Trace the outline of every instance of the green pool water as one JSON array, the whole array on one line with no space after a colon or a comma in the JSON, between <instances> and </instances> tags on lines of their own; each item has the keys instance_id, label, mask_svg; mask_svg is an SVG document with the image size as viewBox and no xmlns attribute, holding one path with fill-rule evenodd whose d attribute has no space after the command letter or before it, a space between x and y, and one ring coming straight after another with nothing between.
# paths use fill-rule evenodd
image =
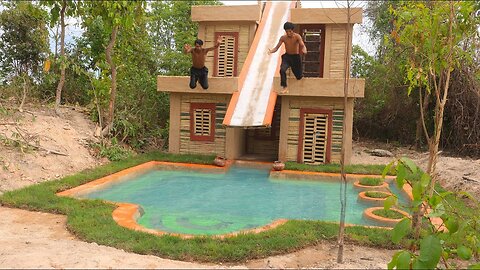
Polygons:
<instances>
[{"instance_id":1,"label":"green pool water","mask_svg":"<svg viewBox=\"0 0 480 270\"><path fill-rule=\"evenodd\" d=\"M307 220L318 220L338 222L340 215L340 186L339 182L329 181L279 180L269 179L269 172L265 170L232 167L226 174L220 174L178 171L153 170L130 180L115 184L107 188L86 194L84 198L95 198L118 202L127 202L137 204L143 208L144 213L136 222L145 227L175 233L206 235L221 234L263 226L279 218ZM351 224L368 225L379 225L363 219L363 210L372 206L357 202L358 191L349 183L347 189L347 205L346 222Z\"/></svg>"}]
</instances>

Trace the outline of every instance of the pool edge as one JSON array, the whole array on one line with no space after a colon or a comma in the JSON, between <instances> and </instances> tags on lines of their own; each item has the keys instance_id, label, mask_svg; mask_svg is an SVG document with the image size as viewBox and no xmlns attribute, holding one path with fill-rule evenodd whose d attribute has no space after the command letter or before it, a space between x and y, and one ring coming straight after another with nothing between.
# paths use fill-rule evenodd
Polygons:
<instances>
[{"instance_id":1,"label":"pool edge","mask_svg":"<svg viewBox=\"0 0 480 270\"><path fill-rule=\"evenodd\" d=\"M67 190L56 193L59 196L77 198L79 194L103 187L123 180L128 175L135 173L141 173L151 169L157 166L164 166L189 168L207 170L211 170L217 172L227 171L234 162L228 162L225 167L220 167L213 165L156 161L150 161L120 171ZM205 236L206 235L197 235L173 233L153 229L149 229L138 224L137 219L141 216L140 205L129 203L121 203L105 201L118 206L112 213L112 217L117 224L126 228L158 235L171 235L180 237L186 239ZM308 179L312 177L324 177L335 178L340 174L332 173L297 171L288 170L278 171L271 170L270 175L280 179L284 176L296 175ZM223 238L236 236L240 234L253 233L258 233L275 228L286 223L289 219L278 219L266 225L259 227L225 234L215 235L209 235L210 237ZM378 177L378 175L347 174L347 177L355 179L368 176L373 176ZM413 199L411 187L404 185L403 190L411 200ZM376 226L367 226L355 224L344 224L349 227L354 226L360 226L370 228L392 229L392 228ZM387 180L392 180L396 177L387 176Z\"/></svg>"}]
</instances>

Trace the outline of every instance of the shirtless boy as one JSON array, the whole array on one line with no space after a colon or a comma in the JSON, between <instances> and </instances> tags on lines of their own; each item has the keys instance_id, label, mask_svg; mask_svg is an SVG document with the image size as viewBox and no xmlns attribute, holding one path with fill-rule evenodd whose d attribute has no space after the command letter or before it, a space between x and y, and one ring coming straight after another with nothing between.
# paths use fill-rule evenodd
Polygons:
<instances>
[{"instance_id":1,"label":"shirtless boy","mask_svg":"<svg viewBox=\"0 0 480 270\"><path fill-rule=\"evenodd\" d=\"M273 49L269 49L268 54L275 53L280 47L283 42L285 46L286 53L282 55L282 61L280 69L281 81L281 85L283 89L280 93L288 93L287 84L286 70L290 67L295 76L298 81L303 77L303 72L302 67L301 58L299 53L301 48L303 54L306 54L307 52L305 45L301 36L293 31L294 27L294 24L290 22L286 22L284 25L284 29L286 34L281 37L277 45Z\"/></svg>"},{"instance_id":2,"label":"shirtless boy","mask_svg":"<svg viewBox=\"0 0 480 270\"><path fill-rule=\"evenodd\" d=\"M195 47L193 48L188 44L184 44L184 54L191 53L192 57L192 66L190 70L190 83L189 85L192 90L196 87L198 81L204 90L208 89L208 70L205 66L205 62L207 53L214 50L219 47L222 41L221 35L216 42L215 46L208 48L202 48L203 44L203 41L199 39L195 40Z\"/></svg>"}]
</instances>

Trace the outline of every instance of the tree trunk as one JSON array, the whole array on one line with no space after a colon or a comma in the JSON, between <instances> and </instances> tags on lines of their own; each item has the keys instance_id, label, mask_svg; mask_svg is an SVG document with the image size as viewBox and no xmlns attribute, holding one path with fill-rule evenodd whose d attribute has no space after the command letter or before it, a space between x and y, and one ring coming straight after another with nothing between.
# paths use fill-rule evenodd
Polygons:
<instances>
[{"instance_id":1,"label":"tree trunk","mask_svg":"<svg viewBox=\"0 0 480 270\"><path fill-rule=\"evenodd\" d=\"M59 28L57 24L56 31L54 39L55 37L55 50L54 55L55 61L58 57L58 40L59 32L58 34Z\"/></svg>"},{"instance_id":2,"label":"tree trunk","mask_svg":"<svg viewBox=\"0 0 480 270\"><path fill-rule=\"evenodd\" d=\"M420 103L420 111L421 109L420 115L416 122L416 133L415 144L415 148L417 151L420 150L421 146L421 142L422 134L424 134L428 138L428 134L424 132L424 124L423 120L427 110L429 102L429 98L430 96L427 90L422 102L421 88L420 91L419 99Z\"/></svg>"},{"instance_id":3,"label":"tree trunk","mask_svg":"<svg viewBox=\"0 0 480 270\"><path fill-rule=\"evenodd\" d=\"M109 109L105 126L102 131L102 135L106 135L109 134L113 126L114 115L114 111L116 96L116 75L117 73L115 64L112 58L114 48L117 35L119 29L119 25L115 25L112 31L110 41L106 49L106 59L111 69L111 89L109 105Z\"/></svg>"},{"instance_id":4,"label":"tree trunk","mask_svg":"<svg viewBox=\"0 0 480 270\"><path fill-rule=\"evenodd\" d=\"M345 70L344 77L344 93L342 131L342 143L340 163L341 169L341 186L340 190L341 212L339 231L338 240L338 244L337 263L343 263L344 239L345 225L346 207L347 197L346 193L347 183L345 168L345 162L346 128L346 121L348 101L348 92L350 73L350 44L351 34L350 11L350 3L351 2L347 1L347 14L346 37L346 41L344 61Z\"/></svg>"},{"instance_id":5,"label":"tree trunk","mask_svg":"<svg viewBox=\"0 0 480 270\"><path fill-rule=\"evenodd\" d=\"M62 90L65 82L65 62L64 64L65 58L65 13L67 6L67 0L63 0L62 4L62 8L60 13L61 29L61 45L60 43L61 50L60 55L61 53L61 69L60 80L57 87L56 91L55 110L56 114L60 116L59 104L60 106Z\"/></svg>"},{"instance_id":6,"label":"tree trunk","mask_svg":"<svg viewBox=\"0 0 480 270\"><path fill-rule=\"evenodd\" d=\"M453 31L454 9L454 5L453 1L450 1L450 8L448 40L448 48L450 52L446 60L448 64L447 65L444 70L445 74L445 82L439 86L435 88L436 93L437 97L437 104L435 108L435 132L433 137L430 143L429 148L430 155L427 170L431 177L431 181L428 187L427 194L431 197L433 193L438 176L436 172L436 165L438 157L438 151L441 134L443 125L443 121L444 111L447 100L452 67L453 65L453 59L452 55L453 51ZM443 94L441 98L440 96L442 89L441 89L443 85Z\"/></svg>"},{"instance_id":7,"label":"tree trunk","mask_svg":"<svg viewBox=\"0 0 480 270\"><path fill-rule=\"evenodd\" d=\"M28 75L24 74L22 76L24 82L23 85L23 91L21 103L19 106L18 110L21 112L23 112L23 107L26 99L27 89L28 91L27 81L25 77Z\"/></svg>"}]
</instances>

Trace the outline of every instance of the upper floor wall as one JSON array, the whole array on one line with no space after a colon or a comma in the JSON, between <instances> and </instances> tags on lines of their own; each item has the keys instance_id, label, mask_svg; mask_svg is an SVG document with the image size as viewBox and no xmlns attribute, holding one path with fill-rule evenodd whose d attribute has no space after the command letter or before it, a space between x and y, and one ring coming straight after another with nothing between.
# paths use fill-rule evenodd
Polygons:
<instances>
[{"instance_id":1,"label":"upper floor wall","mask_svg":"<svg viewBox=\"0 0 480 270\"><path fill-rule=\"evenodd\" d=\"M311 64L311 60L315 60L318 56L318 72L318 77L331 78L343 78L345 70L345 60L346 46L349 46L349 51L351 56L353 24L362 22L362 8L356 8L346 9L340 8L297 8L291 10L291 22L297 25L298 31L303 37L308 49L312 42L307 39L307 35L318 34L319 44L319 49L314 48L309 50L313 55L307 54L303 60L304 64L305 76L317 77L314 75L309 75L308 71L312 69ZM347 28L349 22L350 24L350 36L347 41Z\"/></svg>"},{"instance_id":2,"label":"upper floor wall","mask_svg":"<svg viewBox=\"0 0 480 270\"><path fill-rule=\"evenodd\" d=\"M198 38L203 39L205 43L204 47L213 47L219 35L223 37L223 42L217 50L208 54L205 65L210 71L210 75L216 77L236 77L240 73L255 35L258 23L261 17L261 5L247 5L243 6L192 6L192 21L199 22Z\"/></svg>"},{"instance_id":3,"label":"upper floor wall","mask_svg":"<svg viewBox=\"0 0 480 270\"><path fill-rule=\"evenodd\" d=\"M347 26L350 22L350 34L353 33L353 24L362 22L362 8L351 8L348 14L347 9L329 8L296 8L291 10L291 20L297 27L295 31L301 34L307 47L308 53L303 57L304 77L337 78L343 78L346 69L345 61L346 45L351 55L352 39L352 34L347 39ZM262 5L250 5L246 6L192 6L192 20L199 22L198 37L205 42L205 47L213 46L218 36L223 36L223 43L218 49L208 54L205 65L210 71L210 76L217 77L234 77L238 76L242 68L255 35L258 23L261 18ZM272 43L271 47L276 46Z\"/></svg>"}]
</instances>

